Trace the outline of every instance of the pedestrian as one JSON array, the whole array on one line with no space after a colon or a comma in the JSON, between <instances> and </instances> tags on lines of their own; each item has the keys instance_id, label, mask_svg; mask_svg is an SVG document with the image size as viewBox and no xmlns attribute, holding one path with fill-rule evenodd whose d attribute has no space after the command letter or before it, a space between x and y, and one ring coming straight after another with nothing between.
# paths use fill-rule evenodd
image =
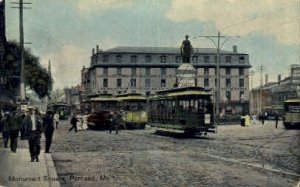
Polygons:
<instances>
[{"instance_id":1,"label":"pedestrian","mask_svg":"<svg viewBox=\"0 0 300 187\"><path fill-rule=\"evenodd\" d=\"M265 120L265 116L263 115L261 115L262 125L264 125Z\"/></svg>"},{"instance_id":2,"label":"pedestrian","mask_svg":"<svg viewBox=\"0 0 300 187\"><path fill-rule=\"evenodd\" d=\"M279 117L277 112L275 115L275 128L278 128L278 123Z\"/></svg>"},{"instance_id":3,"label":"pedestrian","mask_svg":"<svg viewBox=\"0 0 300 187\"><path fill-rule=\"evenodd\" d=\"M54 120L56 128L57 129L58 128L59 120L59 115L57 111L54 116Z\"/></svg>"},{"instance_id":4,"label":"pedestrian","mask_svg":"<svg viewBox=\"0 0 300 187\"><path fill-rule=\"evenodd\" d=\"M43 121L43 127L46 141L45 142L45 153L50 153L50 149L52 141L53 134L54 130L54 124L53 115L53 111L49 110L51 111L47 111L46 115Z\"/></svg>"},{"instance_id":5,"label":"pedestrian","mask_svg":"<svg viewBox=\"0 0 300 187\"><path fill-rule=\"evenodd\" d=\"M40 145L40 141L42 130L42 121L39 115L35 114L37 113L37 110L33 108L30 108L29 110L29 114L26 116L25 117L23 121L23 124L25 128L25 134L29 136L28 137L29 149L31 158L31 162L34 162L35 159L37 163L38 161L39 163L39 156L41 147Z\"/></svg>"},{"instance_id":6,"label":"pedestrian","mask_svg":"<svg viewBox=\"0 0 300 187\"><path fill-rule=\"evenodd\" d=\"M23 123L22 123L20 131L21 133L21 140L24 140L25 138L25 129L23 125ZM26 115L26 113L27 112L23 111L21 116L21 120L23 121Z\"/></svg>"},{"instance_id":7,"label":"pedestrian","mask_svg":"<svg viewBox=\"0 0 300 187\"><path fill-rule=\"evenodd\" d=\"M70 132L73 128L75 131L76 134L77 132L77 126L78 118L77 120L75 112L72 116L70 123L72 126L69 130Z\"/></svg>"},{"instance_id":8,"label":"pedestrian","mask_svg":"<svg viewBox=\"0 0 300 187\"><path fill-rule=\"evenodd\" d=\"M10 145L11 151L15 153L17 149L18 140L19 132L21 128L22 123L21 118L19 111L15 110L17 111L13 111L9 118L8 123L10 139Z\"/></svg>"},{"instance_id":9,"label":"pedestrian","mask_svg":"<svg viewBox=\"0 0 300 187\"><path fill-rule=\"evenodd\" d=\"M118 113L116 112L112 114L111 113L110 120L110 135L114 127L117 135L118 133Z\"/></svg>"},{"instance_id":10,"label":"pedestrian","mask_svg":"<svg viewBox=\"0 0 300 187\"><path fill-rule=\"evenodd\" d=\"M3 119L2 117L1 123L3 128L2 129L2 134L4 146L6 148L8 148L9 134L9 128L8 124L9 118L9 113L7 113L9 112L5 113Z\"/></svg>"}]
</instances>

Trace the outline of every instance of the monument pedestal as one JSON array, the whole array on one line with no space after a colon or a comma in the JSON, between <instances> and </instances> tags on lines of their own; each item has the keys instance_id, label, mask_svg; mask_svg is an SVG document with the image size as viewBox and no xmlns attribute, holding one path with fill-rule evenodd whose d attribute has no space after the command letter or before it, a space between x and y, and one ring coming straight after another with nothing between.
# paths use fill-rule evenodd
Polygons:
<instances>
[{"instance_id":1,"label":"monument pedestal","mask_svg":"<svg viewBox=\"0 0 300 187\"><path fill-rule=\"evenodd\" d=\"M197 86L196 81L196 70L192 64L190 63L183 63L178 67L176 71L176 75L178 87L184 87Z\"/></svg>"}]
</instances>

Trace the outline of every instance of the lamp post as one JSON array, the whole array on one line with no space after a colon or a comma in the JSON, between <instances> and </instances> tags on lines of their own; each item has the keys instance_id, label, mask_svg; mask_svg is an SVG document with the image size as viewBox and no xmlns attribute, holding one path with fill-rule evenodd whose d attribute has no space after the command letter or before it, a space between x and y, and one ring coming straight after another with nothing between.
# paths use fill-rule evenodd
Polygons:
<instances>
[{"instance_id":1,"label":"lamp post","mask_svg":"<svg viewBox=\"0 0 300 187\"><path fill-rule=\"evenodd\" d=\"M220 35L222 34L220 32L219 30L217 36L197 36L192 38L202 37L206 38L212 41L213 43L216 47L217 56L216 71L216 75L217 79L216 83L215 96L214 118L215 124L219 125L220 111L220 71L221 57L220 59L221 53L221 49L223 46L230 38L235 37L240 37L238 36L229 36L229 37ZM225 38L225 40L221 43L220 39L222 38ZM217 38L217 41L214 40L214 38Z\"/></svg>"}]
</instances>

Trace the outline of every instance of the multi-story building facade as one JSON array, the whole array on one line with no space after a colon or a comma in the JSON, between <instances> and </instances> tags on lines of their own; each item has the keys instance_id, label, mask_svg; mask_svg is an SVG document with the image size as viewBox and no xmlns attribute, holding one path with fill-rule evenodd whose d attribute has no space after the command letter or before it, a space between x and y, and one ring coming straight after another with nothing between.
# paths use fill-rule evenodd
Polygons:
<instances>
[{"instance_id":1,"label":"multi-story building facade","mask_svg":"<svg viewBox=\"0 0 300 187\"><path fill-rule=\"evenodd\" d=\"M163 89L172 88L176 82L176 71L182 62L179 48L159 47L117 47L103 51L97 47L95 52L94 48L91 58L90 68L82 70L82 83L85 88L87 96L91 97L96 95L105 93L118 94L126 92L139 92L147 95ZM234 113L241 110L241 103L249 101L249 75L248 71L251 66L249 62L249 55L244 53L238 53L235 45L232 51L221 51L220 59L221 91L221 102L223 106L223 113ZM191 61L192 65L196 68L196 82L197 86L206 87L214 90L216 86L216 72L217 56L216 49L206 48L195 48Z\"/></svg>"},{"instance_id":2,"label":"multi-story building facade","mask_svg":"<svg viewBox=\"0 0 300 187\"><path fill-rule=\"evenodd\" d=\"M286 79L281 80L281 75L278 75L278 81L269 83L270 82L266 81L266 84L252 89L251 94L250 104L251 108L251 113L255 114L264 113L266 107L278 106L282 106L285 100L291 98L295 98L300 97L300 65L292 65L290 71L290 76L285 78Z\"/></svg>"}]
</instances>

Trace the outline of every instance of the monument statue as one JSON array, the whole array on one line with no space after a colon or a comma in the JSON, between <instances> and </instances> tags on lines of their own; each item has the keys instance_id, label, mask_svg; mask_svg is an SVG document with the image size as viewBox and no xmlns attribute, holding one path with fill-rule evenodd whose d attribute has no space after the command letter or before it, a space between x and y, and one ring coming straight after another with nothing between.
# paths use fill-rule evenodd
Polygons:
<instances>
[{"instance_id":1,"label":"monument statue","mask_svg":"<svg viewBox=\"0 0 300 187\"><path fill-rule=\"evenodd\" d=\"M182 42L181 51L180 49L181 53L182 61L184 63L191 63L190 59L193 52L193 48L190 41L189 42L188 37L190 36L186 35L186 39Z\"/></svg>"}]
</instances>

